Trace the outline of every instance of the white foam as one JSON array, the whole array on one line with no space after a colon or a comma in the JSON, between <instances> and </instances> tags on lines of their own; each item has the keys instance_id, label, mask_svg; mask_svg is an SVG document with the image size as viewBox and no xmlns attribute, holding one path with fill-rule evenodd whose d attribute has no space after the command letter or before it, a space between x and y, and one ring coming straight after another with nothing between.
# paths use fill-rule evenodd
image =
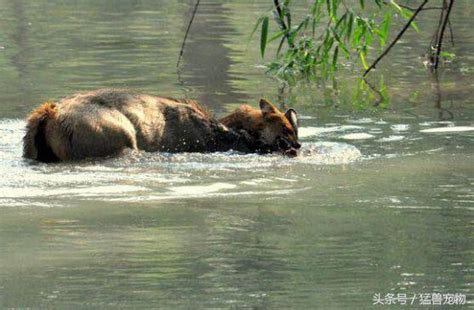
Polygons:
<instances>
[{"instance_id":1,"label":"white foam","mask_svg":"<svg viewBox=\"0 0 474 310\"><path fill-rule=\"evenodd\" d=\"M232 189L238 187L234 184L217 182L218 183L214 183L206 185L181 186L176 186L168 188L169 191L175 194L179 194L183 196L200 196L221 191L223 190Z\"/></svg>"},{"instance_id":2,"label":"white foam","mask_svg":"<svg viewBox=\"0 0 474 310\"><path fill-rule=\"evenodd\" d=\"M403 140L406 137L399 135L391 135L391 136L380 138L382 139L380 139L376 141L383 142L391 142Z\"/></svg>"},{"instance_id":3,"label":"white foam","mask_svg":"<svg viewBox=\"0 0 474 310\"><path fill-rule=\"evenodd\" d=\"M439 125L454 126L454 123L450 121L430 121L428 122L423 122L418 125L423 126L425 127L428 126Z\"/></svg>"},{"instance_id":4,"label":"white foam","mask_svg":"<svg viewBox=\"0 0 474 310\"><path fill-rule=\"evenodd\" d=\"M318 136L327 133L343 131L346 131L362 129L364 128L360 126L350 125L345 125L343 126L319 127L303 127L299 128L299 134L298 132L300 138L306 138L314 136Z\"/></svg>"},{"instance_id":5,"label":"white foam","mask_svg":"<svg viewBox=\"0 0 474 310\"><path fill-rule=\"evenodd\" d=\"M391 128L394 131L400 132L401 131L405 131L409 130L410 126L411 125L405 124L394 124L396 125L392 125Z\"/></svg>"},{"instance_id":6,"label":"white foam","mask_svg":"<svg viewBox=\"0 0 474 310\"><path fill-rule=\"evenodd\" d=\"M349 123L358 124L367 124L372 123L375 121L370 118L361 118L359 119L354 119L348 120Z\"/></svg>"},{"instance_id":7,"label":"white foam","mask_svg":"<svg viewBox=\"0 0 474 310\"><path fill-rule=\"evenodd\" d=\"M342 139L349 140L358 140L371 139L375 137L376 136L366 133L350 133L352 134L348 134L341 136Z\"/></svg>"},{"instance_id":8,"label":"white foam","mask_svg":"<svg viewBox=\"0 0 474 310\"><path fill-rule=\"evenodd\" d=\"M299 178L290 178L284 173L279 175L281 180L272 175L273 171L285 167L297 167L301 165L334 165L351 163L361 157L360 151L353 145L342 143L304 141L299 156L293 158L275 154L262 155L256 154L240 154L236 152L212 153L163 153L131 152L119 157L66 163L50 164L36 163L22 159L22 138L24 134L25 122L21 120L0 120L0 175L5 176L0 179L0 207L50 207L74 205L71 201L136 201L185 199L247 195L262 195L270 197L292 193L301 189L298 185ZM302 127L302 136L311 136L334 132L359 131L364 127L350 125L344 126L334 125L325 127Z\"/></svg>"},{"instance_id":9,"label":"white foam","mask_svg":"<svg viewBox=\"0 0 474 310\"><path fill-rule=\"evenodd\" d=\"M362 157L361 153L355 146L345 143L323 142L313 143L305 146L301 152L300 156L297 157L293 160L308 164L319 165L332 165L345 164L356 161Z\"/></svg>"},{"instance_id":10,"label":"white foam","mask_svg":"<svg viewBox=\"0 0 474 310\"><path fill-rule=\"evenodd\" d=\"M441 127L426 129L420 130L420 132L427 133L446 133L461 132L474 131L474 126L453 126L449 127Z\"/></svg>"},{"instance_id":11,"label":"white foam","mask_svg":"<svg viewBox=\"0 0 474 310\"><path fill-rule=\"evenodd\" d=\"M57 196L80 196L84 197L91 196L98 196L114 194L123 194L132 192L147 191L148 189L140 186L124 185L110 185L106 186L91 186L80 188L31 188L33 187L24 188L4 187L0 188L0 196L3 198L19 198L34 197Z\"/></svg>"}]
</instances>

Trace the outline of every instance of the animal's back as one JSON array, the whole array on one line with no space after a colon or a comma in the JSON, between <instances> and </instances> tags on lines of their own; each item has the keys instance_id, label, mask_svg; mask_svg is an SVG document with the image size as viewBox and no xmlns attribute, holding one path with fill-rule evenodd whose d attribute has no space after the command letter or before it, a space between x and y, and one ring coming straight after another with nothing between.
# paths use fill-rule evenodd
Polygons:
<instances>
[{"instance_id":1,"label":"animal's back","mask_svg":"<svg viewBox=\"0 0 474 310\"><path fill-rule=\"evenodd\" d=\"M38 109L38 114L43 115L42 122L41 133L34 134L44 134L47 146L59 160L78 159L92 157L103 157L115 154L126 148L139 149L147 151L164 151L177 152L210 150L216 142L212 140L217 122L194 101L184 100L137 94L116 90L99 90L93 92L81 93L65 98L53 107L54 113L45 114ZM38 147L40 142L32 132L27 132L25 139L25 149ZM32 158L35 152L24 152L25 157ZM33 121L30 116L29 123L30 128Z\"/></svg>"}]
</instances>

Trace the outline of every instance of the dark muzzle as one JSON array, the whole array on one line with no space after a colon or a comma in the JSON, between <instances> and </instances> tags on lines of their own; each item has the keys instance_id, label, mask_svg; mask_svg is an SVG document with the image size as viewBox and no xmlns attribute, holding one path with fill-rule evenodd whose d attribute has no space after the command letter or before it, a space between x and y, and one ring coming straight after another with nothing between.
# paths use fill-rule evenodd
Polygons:
<instances>
[{"instance_id":1,"label":"dark muzzle","mask_svg":"<svg viewBox=\"0 0 474 310\"><path fill-rule=\"evenodd\" d=\"M297 150L301 148L301 144L297 142L291 142L284 138L278 138L277 140L277 144L279 149L284 155L293 157L298 155L298 151Z\"/></svg>"}]
</instances>

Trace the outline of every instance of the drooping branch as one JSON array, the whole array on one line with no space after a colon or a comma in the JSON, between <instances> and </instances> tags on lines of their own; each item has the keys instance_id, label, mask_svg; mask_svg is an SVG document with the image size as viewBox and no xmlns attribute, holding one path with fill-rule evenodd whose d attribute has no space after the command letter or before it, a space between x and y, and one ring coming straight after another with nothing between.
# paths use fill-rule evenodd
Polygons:
<instances>
[{"instance_id":1,"label":"drooping branch","mask_svg":"<svg viewBox=\"0 0 474 310\"><path fill-rule=\"evenodd\" d=\"M194 7L191 18L188 24L183 40L180 51L176 66L178 69L179 67L182 56L184 52L185 44L193 21L197 11L200 1L201 0L197 0Z\"/></svg>"},{"instance_id":2,"label":"drooping branch","mask_svg":"<svg viewBox=\"0 0 474 310\"><path fill-rule=\"evenodd\" d=\"M436 31L433 36L431 43L431 48L434 49L433 47L437 44L441 30L443 24L444 16L447 6L447 0L443 0L443 6L438 20L438 24L436 30ZM430 51L431 57L433 57L433 53L431 49ZM434 63L434 59L431 59L431 63Z\"/></svg>"},{"instance_id":3,"label":"drooping branch","mask_svg":"<svg viewBox=\"0 0 474 310\"><path fill-rule=\"evenodd\" d=\"M415 11L418 9L408 6L409 5L398 4L398 6L407 10L411 11ZM430 10L443 10L443 7L426 7L422 8L423 11ZM390 4L386 1L384 1L384 4L386 5Z\"/></svg>"},{"instance_id":4,"label":"drooping branch","mask_svg":"<svg viewBox=\"0 0 474 310\"><path fill-rule=\"evenodd\" d=\"M434 91L436 97L435 102L435 106L439 111L439 119L442 120L447 120L452 119L454 118L454 114L450 111L442 106L442 95L441 88L439 80L438 72L437 71L433 71L431 72L432 82L432 87ZM449 116L448 117L444 117L445 113Z\"/></svg>"},{"instance_id":5,"label":"drooping branch","mask_svg":"<svg viewBox=\"0 0 474 310\"><path fill-rule=\"evenodd\" d=\"M454 46L455 45L454 40L454 35L453 30L450 19L448 17L448 25L450 33L450 41L452 46Z\"/></svg>"},{"instance_id":6,"label":"drooping branch","mask_svg":"<svg viewBox=\"0 0 474 310\"><path fill-rule=\"evenodd\" d=\"M449 5L447 8L446 13L444 16L444 18L442 26L441 31L438 37L438 41L436 47L436 55L434 60L435 62L433 66L436 71L437 69L439 64L439 60L443 42L444 33L446 29L447 25L449 21L449 16L451 11L454 4L454 0L450 0Z\"/></svg>"},{"instance_id":7,"label":"drooping branch","mask_svg":"<svg viewBox=\"0 0 474 310\"><path fill-rule=\"evenodd\" d=\"M396 37L390 44L374 62L367 69L363 74L364 78L373 68L375 68L379 61L386 55L387 55L392 48L399 40L403 35L405 32L409 27L418 14L421 11L428 1L429 0L424 0L423 2L417 9Z\"/></svg>"},{"instance_id":8,"label":"drooping branch","mask_svg":"<svg viewBox=\"0 0 474 310\"><path fill-rule=\"evenodd\" d=\"M444 8L440 7L428 7L421 9L425 11L428 10L441 10ZM414 8L404 5L399 4L400 7L411 11L415 11L418 9Z\"/></svg>"},{"instance_id":9,"label":"drooping branch","mask_svg":"<svg viewBox=\"0 0 474 310\"><path fill-rule=\"evenodd\" d=\"M376 88L371 82L364 77L362 79L364 83L369 86L369 87L378 97L378 99L373 103L374 107L375 107L379 106L382 102L386 100L385 96L383 95L381 91Z\"/></svg>"},{"instance_id":10,"label":"drooping branch","mask_svg":"<svg viewBox=\"0 0 474 310\"><path fill-rule=\"evenodd\" d=\"M283 18L283 12L280 5L279 0L274 0L274 3L275 9L278 15L279 20L278 23L281 29L285 34L285 37L289 46L293 49L294 45L290 40L289 31L289 25L286 24Z\"/></svg>"}]
</instances>

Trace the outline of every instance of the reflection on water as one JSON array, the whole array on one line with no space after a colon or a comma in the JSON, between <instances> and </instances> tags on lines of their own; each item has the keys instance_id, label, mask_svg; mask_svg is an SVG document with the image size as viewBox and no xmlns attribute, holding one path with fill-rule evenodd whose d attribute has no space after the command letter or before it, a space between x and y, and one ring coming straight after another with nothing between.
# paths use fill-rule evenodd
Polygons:
<instances>
[{"instance_id":1,"label":"reflection on water","mask_svg":"<svg viewBox=\"0 0 474 310\"><path fill-rule=\"evenodd\" d=\"M224 44L236 36L236 31L228 24L227 19L232 15L232 11L225 7L225 1L219 1L207 2L205 1L199 4L197 15L193 23L189 33L189 41L187 42L185 52L183 56L184 60L184 64L180 69L180 78L182 83L186 90L193 90L188 95L205 103L215 111L221 111L224 104L233 103L242 99L246 96L244 91L238 90L231 85L232 78L231 67L235 62L230 55L233 52ZM191 12L192 6L189 7Z\"/></svg>"},{"instance_id":2,"label":"reflection on water","mask_svg":"<svg viewBox=\"0 0 474 310\"><path fill-rule=\"evenodd\" d=\"M252 104L262 95L277 101L279 83L262 75L257 44L246 42L258 14L270 8L266 1L202 1L184 55L180 81L175 66L183 34L194 3L190 1L6 1L0 1L0 181L0 307L69 308L73 307L200 308L205 307L300 308L370 308L374 293L463 293L472 305L472 216L474 200L473 113L471 98L474 59L470 55L474 45L469 24L473 10L469 2L461 1L452 21L459 44L454 48L459 60L441 74L439 83L435 83L415 60L423 51L418 35L410 33L372 77L382 74L391 99L385 109L372 107L373 98L351 92L355 74L346 71L337 79L338 88L303 83L280 98L297 109L301 117L300 137L304 145L298 158L233 154L174 154L131 152L119 158L48 165L25 161L20 157L25 113L42 101L57 98L78 90L102 87L129 87L160 95L196 97L220 115L248 98ZM437 19L437 13L427 12L417 25L422 29Z\"/></svg>"}]
</instances>

